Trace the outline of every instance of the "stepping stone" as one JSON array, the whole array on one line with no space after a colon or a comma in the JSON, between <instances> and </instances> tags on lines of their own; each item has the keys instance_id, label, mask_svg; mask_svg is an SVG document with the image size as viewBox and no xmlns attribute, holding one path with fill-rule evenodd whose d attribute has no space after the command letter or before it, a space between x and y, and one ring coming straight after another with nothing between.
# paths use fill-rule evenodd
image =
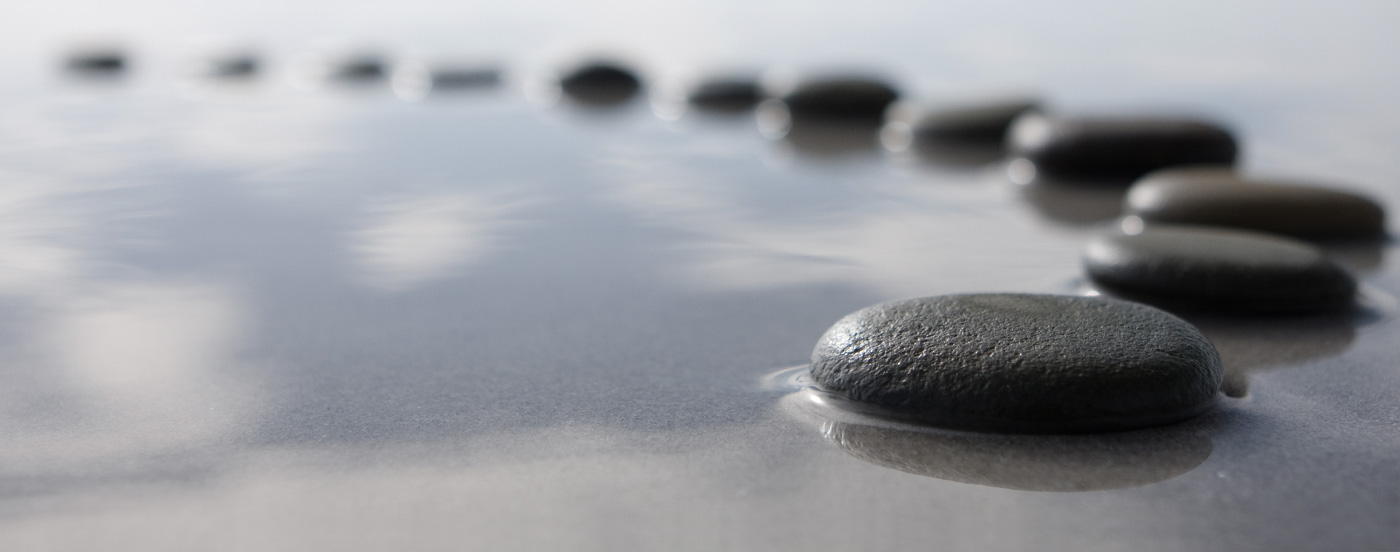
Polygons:
<instances>
[{"instance_id":1,"label":"stepping stone","mask_svg":"<svg viewBox=\"0 0 1400 552\"><path fill-rule=\"evenodd\" d=\"M1230 165L1235 161L1238 149L1235 140L1229 131L1211 122L1186 118L1156 117L1054 117L1041 114L1027 114L1013 124L1008 137L1008 147L1012 153L1034 163L1038 171L1053 175L1134 179L1152 171L1170 166L1208 164Z\"/></svg>"},{"instance_id":2,"label":"stepping stone","mask_svg":"<svg viewBox=\"0 0 1400 552\"><path fill-rule=\"evenodd\" d=\"M254 77L259 72L260 64L257 56L251 53L232 53L212 56L205 60L203 70L205 76L222 79L246 79Z\"/></svg>"},{"instance_id":3,"label":"stepping stone","mask_svg":"<svg viewBox=\"0 0 1400 552\"><path fill-rule=\"evenodd\" d=\"M126 56L123 52L115 48L93 48L88 50L75 51L68 56L66 64L69 70L80 73L95 74L116 74L125 70L127 66Z\"/></svg>"},{"instance_id":4,"label":"stepping stone","mask_svg":"<svg viewBox=\"0 0 1400 552\"><path fill-rule=\"evenodd\" d=\"M972 145L994 145L999 147L1003 145L1009 128L1018 117L1030 111L1039 111L1039 102L1027 99L1015 99L1002 101L938 109L915 116L904 123L909 125L915 143L963 144Z\"/></svg>"},{"instance_id":5,"label":"stepping stone","mask_svg":"<svg viewBox=\"0 0 1400 552\"><path fill-rule=\"evenodd\" d=\"M849 407L881 416L919 421L951 428L998 431L1062 433L1124 429L1174 422L1201 413L1214 403L1223 373L1217 351L1195 327L1172 315L1147 305L1096 297L1014 294L971 294L930 297L884 303L863 309L841 319L822 336L812 354L811 374L817 385L849 401Z\"/></svg>"},{"instance_id":6,"label":"stepping stone","mask_svg":"<svg viewBox=\"0 0 1400 552\"><path fill-rule=\"evenodd\" d=\"M451 91L488 88L498 86L502 79L502 71L496 67L488 66L467 66L447 65L433 68L429 75L432 90L439 91Z\"/></svg>"},{"instance_id":7,"label":"stepping stone","mask_svg":"<svg viewBox=\"0 0 1400 552\"><path fill-rule=\"evenodd\" d=\"M562 92L575 100L586 104L603 105L621 104L633 98L641 89L641 81L632 70L619 64L607 61L595 61L580 65L563 75L559 82Z\"/></svg>"},{"instance_id":8,"label":"stepping stone","mask_svg":"<svg viewBox=\"0 0 1400 552\"><path fill-rule=\"evenodd\" d=\"M1125 212L1150 222L1237 227L1307 238L1359 238L1378 237L1385 234L1384 210L1376 201L1353 193L1287 182L1243 178L1228 170L1212 169L1170 169L1150 174L1133 185L1125 200Z\"/></svg>"},{"instance_id":9,"label":"stepping stone","mask_svg":"<svg viewBox=\"0 0 1400 552\"><path fill-rule=\"evenodd\" d=\"M1146 228L1139 233L1101 236L1091 242L1084 255L1084 266L1089 277L1108 292L1128 298L1168 306L1214 311L1298 313L1336 311L1353 305L1357 285L1353 277L1311 244L1282 236L1212 227L1162 226Z\"/></svg>"},{"instance_id":10,"label":"stepping stone","mask_svg":"<svg viewBox=\"0 0 1400 552\"><path fill-rule=\"evenodd\" d=\"M329 78L346 83L367 83L379 81L387 76L388 71L387 64L379 55L364 53L366 54L357 54L334 60L330 68Z\"/></svg>"},{"instance_id":11,"label":"stepping stone","mask_svg":"<svg viewBox=\"0 0 1400 552\"><path fill-rule=\"evenodd\" d=\"M753 108L764 96L761 85L755 80L735 77L715 78L700 82L691 89L687 97L687 102L700 109L715 111L743 111Z\"/></svg>"},{"instance_id":12,"label":"stepping stone","mask_svg":"<svg viewBox=\"0 0 1400 552\"><path fill-rule=\"evenodd\" d=\"M883 119L886 108L899 97L897 91L883 81L858 77L829 77L804 81L779 97L786 106L793 120L808 119L879 123Z\"/></svg>"}]
</instances>

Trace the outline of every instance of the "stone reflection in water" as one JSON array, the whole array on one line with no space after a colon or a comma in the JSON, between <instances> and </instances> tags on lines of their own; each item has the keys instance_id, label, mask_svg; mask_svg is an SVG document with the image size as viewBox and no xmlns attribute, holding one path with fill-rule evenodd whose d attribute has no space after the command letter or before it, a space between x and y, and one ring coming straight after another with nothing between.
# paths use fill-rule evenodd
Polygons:
<instances>
[{"instance_id":1,"label":"stone reflection in water","mask_svg":"<svg viewBox=\"0 0 1400 552\"><path fill-rule=\"evenodd\" d=\"M1077 492L1135 487L1167 480L1187 473L1203 463L1212 453L1211 441L1192 427L1180 425L1128 432L1087 435L1020 435L961 433L911 427L880 426L827 420L821 428L825 438L852 456L876 465L908 473L956 482L1024 491Z\"/></svg>"},{"instance_id":2,"label":"stone reflection in water","mask_svg":"<svg viewBox=\"0 0 1400 552\"><path fill-rule=\"evenodd\" d=\"M1370 314L1337 313L1311 316L1273 316L1237 317L1213 315L1186 315L1186 319L1198 327L1217 348L1225 371L1222 392L1231 397L1242 397L1248 393L1248 373L1260 370L1281 368L1339 355L1350 348L1356 337L1356 326L1364 321Z\"/></svg>"},{"instance_id":3,"label":"stone reflection in water","mask_svg":"<svg viewBox=\"0 0 1400 552\"><path fill-rule=\"evenodd\" d=\"M1364 273L1373 273L1380 269L1383 263L1383 251L1387 244L1387 239L1352 240L1327 242L1317 244L1330 258L1355 272Z\"/></svg>"},{"instance_id":4,"label":"stone reflection in water","mask_svg":"<svg viewBox=\"0 0 1400 552\"><path fill-rule=\"evenodd\" d=\"M875 155L879 147L880 122L855 118L839 119L794 116L786 106L775 100L768 100L757 107L757 118L760 130L764 135L781 143L800 156L810 158L839 158Z\"/></svg>"},{"instance_id":5,"label":"stone reflection in water","mask_svg":"<svg viewBox=\"0 0 1400 552\"><path fill-rule=\"evenodd\" d=\"M1121 214L1127 181L1078 179L1072 180L1049 177L1038 173L1034 165L1025 159L1015 159L1007 163L1007 174L1012 184L1018 187L1019 195L1040 216L1057 224L1074 227L1091 226L1117 218Z\"/></svg>"},{"instance_id":6,"label":"stone reflection in water","mask_svg":"<svg viewBox=\"0 0 1400 552\"><path fill-rule=\"evenodd\" d=\"M1005 153L1005 134L1012 121L1024 112L1039 109L1038 101L1029 99L1017 99L929 109L910 104L897 104L891 110L888 123L881 132L881 141L886 149L936 165L973 168L980 167L1001 159Z\"/></svg>"},{"instance_id":7,"label":"stone reflection in water","mask_svg":"<svg viewBox=\"0 0 1400 552\"><path fill-rule=\"evenodd\" d=\"M898 158L908 159L943 167L973 169L983 167L1002 159L1004 155L1004 148L997 144L975 143L962 143L946 141L916 139L913 129L907 124L902 122L893 122L881 129L879 136L881 144Z\"/></svg>"}]
</instances>

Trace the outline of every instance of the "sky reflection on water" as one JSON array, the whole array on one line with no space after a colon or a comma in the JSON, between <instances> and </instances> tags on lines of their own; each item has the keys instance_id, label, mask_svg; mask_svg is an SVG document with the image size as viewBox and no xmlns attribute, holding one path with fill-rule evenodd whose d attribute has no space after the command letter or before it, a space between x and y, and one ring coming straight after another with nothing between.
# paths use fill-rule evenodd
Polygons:
<instances>
[{"instance_id":1,"label":"sky reflection on water","mask_svg":"<svg viewBox=\"0 0 1400 552\"><path fill-rule=\"evenodd\" d=\"M749 66L881 63L918 99L961 86L1036 86L1054 107L1206 106L1240 127L1251 171L1332 175L1400 205L1392 146L1400 133L1391 105L1400 77L1379 69L1396 48L1391 4L1361 19L1331 8L1211 7L1211 19L1176 7L984 6L907 18L903 6L881 2L802 9L780 3L723 7L552 6L553 20L526 18L529 8L424 4L417 9L303 3L268 21L254 5L189 9L152 1L90 17L14 27L0 114L0 279L4 468L0 468L0 541L12 548L79 548L90 536L142 548L435 548L473 541L505 547L642 548L686 542L697 548L901 548L939 536L948 547L1013 550L1062 544L1083 549L1393 548L1400 540L1389 520L1397 449L1381 413L1397 389L1388 318L1359 331L1347 325L1292 340L1290 330L1225 333L1246 365L1290 365L1258 373L1247 400L1225 402L1204 448L1190 439L1156 476L1081 494L1028 493L926 478L857 461L774 408L779 395L753 389L762 373L804 360L820 331L843 314L879 300L962 291L1071 292L1084 237L1113 220L1111 199L1032 192L1007 183L1003 168L901 163L879 148L871 132L834 157L790 140L768 140L748 117L656 119L644 98L608 112L528 102L513 79L594 35L641 46L646 77L723 58ZM292 61L319 34L353 35L366 43L502 54L510 76L497 93L404 103L391 92L292 87ZM213 29L265 39L266 72L239 90L184 85L162 37ZM95 25L129 32L135 59L128 79L97 88L54 78L52 44ZM1396 270L1383 261L1388 244L1364 278L1394 294ZM1266 337L1305 349L1261 347ZM1102 17L1153 25L1102 25Z\"/></svg>"}]
</instances>

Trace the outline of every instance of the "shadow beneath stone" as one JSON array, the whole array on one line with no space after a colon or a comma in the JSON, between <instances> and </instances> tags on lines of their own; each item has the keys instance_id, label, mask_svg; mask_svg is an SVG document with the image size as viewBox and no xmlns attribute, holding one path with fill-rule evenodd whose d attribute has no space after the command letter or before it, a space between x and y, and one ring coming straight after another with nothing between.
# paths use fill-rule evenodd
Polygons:
<instances>
[{"instance_id":1,"label":"shadow beneath stone","mask_svg":"<svg viewBox=\"0 0 1400 552\"><path fill-rule=\"evenodd\" d=\"M1389 238L1381 238L1365 240L1346 240L1315 242L1330 258L1349 269L1359 273L1369 274L1378 271L1384 263L1384 249L1389 243Z\"/></svg>"},{"instance_id":2,"label":"shadow beneath stone","mask_svg":"<svg viewBox=\"0 0 1400 552\"><path fill-rule=\"evenodd\" d=\"M850 455L875 465L917 475L964 483L1024 491L1077 492L1135 487L1163 481L1191 472L1211 455L1212 442L1196 424L1181 424L1135 431L1085 435L1020 435L961 433L908 426L895 427L828 421L821 428L826 439Z\"/></svg>"},{"instance_id":3,"label":"shadow beneath stone","mask_svg":"<svg viewBox=\"0 0 1400 552\"><path fill-rule=\"evenodd\" d=\"M1127 189L1126 183L1120 180L1066 179L1049 177L1036 174L1035 168L1028 161L1017 159L1007 163L1008 179L1017 186L1021 197L1041 216L1049 221L1068 226L1079 227L1095 225L1118 218L1123 210L1123 204Z\"/></svg>"},{"instance_id":4,"label":"shadow beneath stone","mask_svg":"<svg viewBox=\"0 0 1400 552\"><path fill-rule=\"evenodd\" d=\"M1376 319L1376 314L1361 308L1349 312L1304 316L1234 316L1192 313L1177 313L1200 329L1216 347L1220 354L1225 373L1221 391L1232 398L1248 395L1248 373L1280 368L1338 355L1349 349L1356 337L1357 327Z\"/></svg>"}]
</instances>

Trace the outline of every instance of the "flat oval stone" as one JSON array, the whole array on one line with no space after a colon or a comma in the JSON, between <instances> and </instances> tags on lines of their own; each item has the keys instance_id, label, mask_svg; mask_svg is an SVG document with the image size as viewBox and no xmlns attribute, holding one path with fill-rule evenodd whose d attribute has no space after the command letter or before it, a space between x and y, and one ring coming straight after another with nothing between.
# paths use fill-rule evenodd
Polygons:
<instances>
[{"instance_id":1,"label":"flat oval stone","mask_svg":"<svg viewBox=\"0 0 1400 552\"><path fill-rule=\"evenodd\" d=\"M1247 179L1227 170L1197 169L1170 169L1150 174L1133 185L1125 200L1125 212L1151 222L1238 227L1307 238L1356 238L1377 237L1385 234L1385 210L1375 201L1353 193L1287 182Z\"/></svg>"},{"instance_id":2,"label":"flat oval stone","mask_svg":"<svg viewBox=\"0 0 1400 552\"><path fill-rule=\"evenodd\" d=\"M696 84L687 95L687 101L698 108L717 111L738 111L747 110L755 106L764 96L761 85L754 79L735 77L722 77L709 79Z\"/></svg>"},{"instance_id":3,"label":"flat oval stone","mask_svg":"<svg viewBox=\"0 0 1400 552\"><path fill-rule=\"evenodd\" d=\"M899 97L897 91L886 83L873 79L854 77L833 77L810 80L799 84L790 91L781 95L781 100L787 107L793 119L849 120L857 121L879 121L883 119L886 108Z\"/></svg>"},{"instance_id":4,"label":"flat oval stone","mask_svg":"<svg viewBox=\"0 0 1400 552\"><path fill-rule=\"evenodd\" d=\"M1013 122L1022 114L1040 109L1039 102L1027 99L1015 99L943 108L929 111L915 118L910 124L915 141L950 143L985 144L1002 145Z\"/></svg>"},{"instance_id":5,"label":"flat oval stone","mask_svg":"<svg viewBox=\"0 0 1400 552\"><path fill-rule=\"evenodd\" d=\"M352 55L338 60L331 69L330 77L343 82L357 82L364 83L378 81L384 78L388 71L386 61L378 55L366 53Z\"/></svg>"},{"instance_id":6,"label":"flat oval stone","mask_svg":"<svg viewBox=\"0 0 1400 552\"><path fill-rule=\"evenodd\" d=\"M1146 305L1098 297L1017 294L971 294L930 297L891 302L868 307L844 317L823 334L812 354L811 376L819 386L877 414L920 421L951 428L1019 432L1076 432L1124 429L1172 422L1196 415L1212 406L1223 376L1218 353L1198 330L1180 318Z\"/></svg>"},{"instance_id":7,"label":"flat oval stone","mask_svg":"<svg viewBox=\"0 0 1400 552\"><path fill-rule=\"evenodd\" d=\"M641 81L632 70L617 63L606 61L596 61L581 65L563 75L559 82L560 89L571 98L586 103L603 105L622 103L634 97L641 90Z\"/></svg>"},{"instance_id":8,"label":"flat oval stone","mask_svg":"<svg viewBox=\"0 0 1400 552\"><path fill-rule=\"evenodd\" d=\"M1149 227L1134 235L1122 234L1101 236L1090 242L1084 257L1085 271L1094 282L1116 295L1157 304L1216 311L1273 312L1318 312L1338 310L1352 305L1357 286L1353 277L1314 246L1291 238L1263 233L1210 227Z\"/></svg>"},{"instance_id":9,"label":"flat oval stone","mask_svg":"<svg viewBox=\"0 0 1400 552\"><path fill-rule=\"evenodd\" d=\"M69 54L66 64L69 70L82 73L107 74L119 73L125 70L127 66L127 60L125 55L121 50L114 48L93 48L73 52Z\"/></svg>"},{"instance_id":10,"label":"flat oval stone","mask_svg":"<svg viewBox=\"0 0 1400 552\"><path fill-rule=\"evenodd\" d=\"M1230 165L1235 161L1238 148L1235 140L1229 131L1213 123L1196 119L1159 117L1053 117L1041 114L1026 114L1013 124L1008 137L1008 150L1034 163L1037 169L1048 174L1072 176L1135 178L1152 171L1170 166L1204 164Z\"/></svg>"}]
</instances>

